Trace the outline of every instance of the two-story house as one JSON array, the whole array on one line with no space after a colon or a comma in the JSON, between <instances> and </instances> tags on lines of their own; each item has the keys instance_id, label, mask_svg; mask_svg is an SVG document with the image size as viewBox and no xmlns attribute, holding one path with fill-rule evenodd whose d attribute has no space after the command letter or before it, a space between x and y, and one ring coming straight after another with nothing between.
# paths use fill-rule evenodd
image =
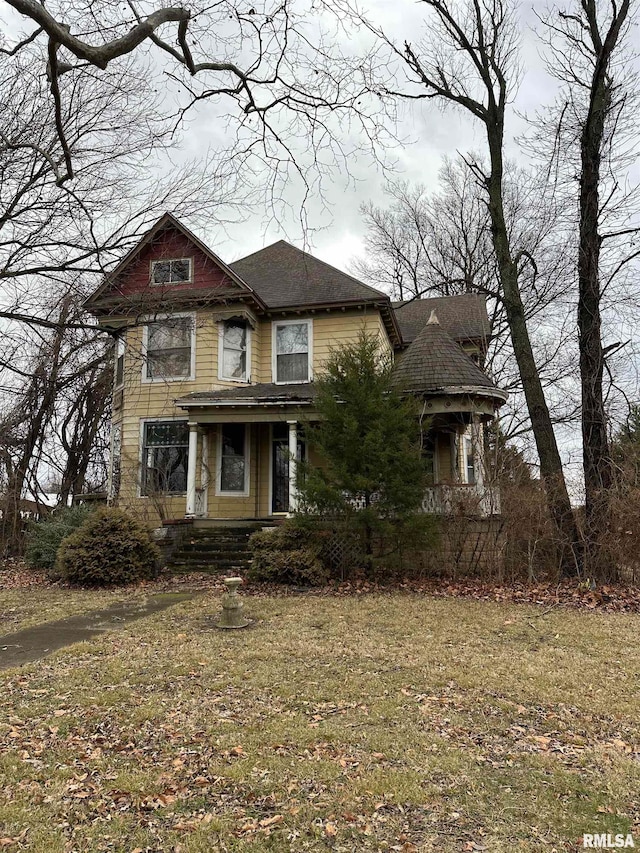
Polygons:
<instances>
[{"instance_id":1,"label":"two-story house","mask_svg":"<svg viewBox=\"0 0 640 853\"><path fill-rule=\"evenodd\" d=\"M481 369L490 334L484 299L474 294L393 304L388 296L283 241L227 265L169 213L159 220L90 298L87 306L116 336L110 496L157 526L159 520L202 519L217 521L270 519L290 512L296 508L295 461L308 455L299 425L314 418L314 382L332 348L356 339L362 330L379 338L381 348L395 355L398 388L421 398L431 426L425 449L434 485L425 496L424 511L447 512L456 493L477 498L477 513L485 515L497 511L494 494L483 484L483 427L507 397Z\"/></svg>"}]
</instances>

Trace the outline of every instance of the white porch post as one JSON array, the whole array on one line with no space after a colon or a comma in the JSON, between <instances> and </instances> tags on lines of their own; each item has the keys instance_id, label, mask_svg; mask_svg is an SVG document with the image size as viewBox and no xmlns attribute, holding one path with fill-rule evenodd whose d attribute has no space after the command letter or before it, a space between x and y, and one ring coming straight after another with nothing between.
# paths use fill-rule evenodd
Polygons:
<instances>
[{"instance_id":1,"label":"white porch post","mask_svg":"<svg viewBox=\"0 0 640 853\"><path fill-rule=\"evenodd\" d=\"M484 437L482 423L478 416L474 414L471 426L471 431L475 468L476 487L479 492L484 492L485 467Z\"/></svg>"},{"instance_id":2,"label":"white porch post","mask_svg":"<svg viewBox=\"0 0 640 853\"><path fill-rule=\"evenodd\" d=\"M187 487L186 510L186 517L194 517L196 510L196 473L198 442L198 428L196 423L189 423L188 467L187 470Z\"/></svg>"},{"instance_id":3,"label":"white porch post","mask_svg":"<svg viewBox=\"0 0 640 853\"><path fill-rule=\"evenodd\" d=\"M289 501L289 513L294 512L297 506L297 490L296 486L297 470L297 421L288 421L289 431Z\"/></svg>"}]
</instances>

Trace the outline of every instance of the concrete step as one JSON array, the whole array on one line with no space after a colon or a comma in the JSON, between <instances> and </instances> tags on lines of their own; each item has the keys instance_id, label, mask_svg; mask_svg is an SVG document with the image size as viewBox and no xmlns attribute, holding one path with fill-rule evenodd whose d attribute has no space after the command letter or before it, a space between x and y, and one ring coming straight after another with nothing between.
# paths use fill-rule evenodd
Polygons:
<instances>
[{"instance_id":1,"label":"concrete step","mask_svg":"<svg viewBox=\"0 0 640 853\"><path fill-rule=\"evenodd\" d=\"M217 542L186 542L181 544L178 550L182 552L202 553L203 552L215 554L232 552L236 553L249 553L249 548L247 542L229 542L223 543Z\"/></svg>"},{"instance_id":2,"label":"concrete step","mask_svg":"<svg viewBox=\"0 0 640 853\"><path fill-rule=\"evenodd\" d=\"M231 552L224 553L196 552L190 552L178 551L173 555L172 562L195 563L204 562L213 563L224 562L226 563L231 562L244 563L251 560L251 554L248 552L239 553Z\"/></svg>"},{"instance_id":3,"label":"concrete step","mask_svg":"<svg viewBox=\"0 0 640 853\"><path fill-rule=\"evenodd\" d=\"M177 573L203 572L228 575L238 571L247 571L251 565L251 561L187 561L173 560L170 565L171 571Z\"/></svg>"}]
</instances>

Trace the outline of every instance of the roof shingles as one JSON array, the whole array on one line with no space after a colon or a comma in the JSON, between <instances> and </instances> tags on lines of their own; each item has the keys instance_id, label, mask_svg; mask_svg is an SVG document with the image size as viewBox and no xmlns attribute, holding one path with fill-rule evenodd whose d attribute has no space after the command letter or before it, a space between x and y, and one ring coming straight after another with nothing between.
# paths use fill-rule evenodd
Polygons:
<instances>
[{"instance_id":1,"label":"roof shingles","mask_svg":"<svg viewBox=\"0 0 640 853\"><path fill-rule=\"evenodd\" d=\"M466 293L459 295L418 299L392 303L400 328L404 343L408 344L416 338L427 322L432 311L435 310L439 321L444 330L456 341L488 341L491 336L491 326L487 313L485 297L474 293Z\"/></svg>"},{"instance_id":2,"label":"roof shingles","mask_svg":"<svg viewBox=\"0 0 640 853\"><path fill-rule=\"evenodd\" d=\"M432 320L426 323L416 338L397 361L394 371L394 383L399 390L405 392L423 393L452 392L456 390L495 394L498 398L503 399L505 395L462 349L443 328L434 315Z\"/></svg>"},{"instance_id":3,"label":"roof shingles","mask_svg":"<svg viewBox=\"0 0 640 853\"><path fill-rule=\"evenodd\" d=\"M231 264L230 268L253 289L269 308L281 308L295 306L319 305L350 302L358 303L388 301L388 296L284 241L279 241Z\"/></svg>"}]
</instances>

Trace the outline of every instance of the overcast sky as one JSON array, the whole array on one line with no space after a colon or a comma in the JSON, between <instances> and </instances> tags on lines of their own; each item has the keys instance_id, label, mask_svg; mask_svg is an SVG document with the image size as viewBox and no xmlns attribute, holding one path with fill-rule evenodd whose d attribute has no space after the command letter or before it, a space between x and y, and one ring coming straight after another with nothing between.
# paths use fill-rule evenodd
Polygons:
<instances>
[{"instance_id":1,"label":"overcast sky","mask_svg":"<svg viewBox=\"0 0 640 853\"><path fill-rule=\"evenodd\" d=\"M213 222L204 236L214 250L227 260L234 259L283 238L300 245L306 242L314 254L340 267L348 268L354 256L362 253L364 228L359 208L365 200L384 205L385 173L363 155L350 161L350 179L337 170L330 183L325 182L325 204L312 199L306 204L310 230L303 232L298 218L297 195L294 188L290 193L292 209L282 222L265 224L259 211L246 221L227 228L228 234ZM438 172L444 157L471 150L484 151L484 139L480 125L459 110L441 111L433 101L421 101L403 108L398 132L407 142L390 151L390 161L395 158L394 177L436 188ZM517 113L529 113L552 100L556 86L545 70L540 54L541 46L532 29L536 22L534 9L543 10L544 4L521 3L519 10L522 36L521 45L522 76L507 129L507 151L512 158L523 159L515 139L525 128L525 122ZM401 40L408 36L415 38L424 28L423 6L416 2L395 3L378 0L367 4L373 18ZM226 138L209 104L205 105L190 125L183 144L184 156L196 155L209 148L220 148ZM366 36L351 38L351 47L366 43Z\"/></svg>"}]
</instances>

